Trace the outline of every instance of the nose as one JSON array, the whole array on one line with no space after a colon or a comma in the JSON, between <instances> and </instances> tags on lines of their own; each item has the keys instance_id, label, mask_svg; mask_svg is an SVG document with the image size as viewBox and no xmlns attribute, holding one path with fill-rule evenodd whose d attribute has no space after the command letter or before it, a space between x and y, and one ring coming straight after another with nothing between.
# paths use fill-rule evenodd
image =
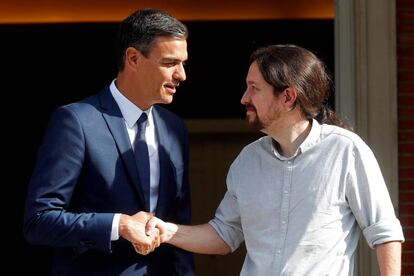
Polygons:
<instances>
[{"instance_id":1,"label":"nose","mask_svg":"<svg viewBox=\"0 0 414 276\"><path fill-rule=\"evenodd\" d=\"M186 75L184 67L182 63L181 63L177 65L173 75L174 79L181 81L185 81L186 79Z\"/></svg>"},{"instance_id":2,"label":"nose","mask_svg":"<svg viewBox=\"0 0 414 276\"><path fill-rule=\"evenodd\" d=\"M240 101L242 105L247 105L248 101L249 103L248 93L248 89L246 89L242 96L241 101Z\"/></svg>"}]
</instances>

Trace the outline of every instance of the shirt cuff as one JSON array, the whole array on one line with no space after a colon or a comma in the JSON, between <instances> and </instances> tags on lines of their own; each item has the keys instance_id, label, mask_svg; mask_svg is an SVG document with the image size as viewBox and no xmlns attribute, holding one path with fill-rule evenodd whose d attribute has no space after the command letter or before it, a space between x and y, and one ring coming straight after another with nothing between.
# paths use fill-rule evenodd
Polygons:
<instances>
[{"instance_id":1,"label":"shirt cuff","mask_svg":"<svg viewBox=\"0 0 414 276\"><path fill-rule=\"evenodd\" d=\"M223 225L215 219L213 219L208 222L210 226L214 227L213 228L217 233L223 240L231 249L231 252L234 252L240 245L243 241L244 239L242 235L243 234L237 235L237 232L231 232L229 228L226 232L225 227L220 227Z\"/></svg>"},{"instance_id":2,"label":"shirt cuff","mask_svg":"<svg viewBox=\"0 0 414 276\"><path fill-rule=\"evenodd\" d=\"M392 241L399 241L404 242L404 237L401 225L398 219L389 219L378 222L368 227L363 230L364 237L366 238L368 245L372 248L379 244Z\"/></svg>"},{"instance_id":3,"label":"shirt cuff","mask_svg":"<svg viewBox=\"0 0 414 276\"><path fill-rule=\"evenodd\" d=\"M119 223L121 214L118 214L118 213L114 215L112 223L111 237L111 241L115 241L119 239Z\"/></svg>"}]
</instances>

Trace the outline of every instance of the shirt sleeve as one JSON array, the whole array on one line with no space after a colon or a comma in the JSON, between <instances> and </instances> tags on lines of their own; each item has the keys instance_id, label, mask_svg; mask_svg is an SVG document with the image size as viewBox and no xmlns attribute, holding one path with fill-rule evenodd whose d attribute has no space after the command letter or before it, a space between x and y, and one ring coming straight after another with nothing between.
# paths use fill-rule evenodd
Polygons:
<instances>
[{"instance_id":1,"label":"shirt sleeve","mask_svg":"<svg viewBox=\"0 0 414 276\"><path fill-rule=\"evenodd\" d=\"M234 187L234 169L230 168L227 178L227 187L228 189L217 210L216 211L215 216L209 223L215 230L218 234L227 244L231 249L233 253L236 250L244 240L243 232L241 222L240 214L238 205L237 198L235 191L230 187Z\"/></svg>"},{"instance_id":2,"label":"shirt sleeve","mask_svg":"<svg viewBox=\"0 0 414 276\"><path fill-rule=\"evenodd\" d=\"M401 225L395 215L394 210L387 188L377 161L374 155L367 145L363 144L355 148L353 156L353 164L350 168L347 193L347 198L351 209L356 219L369 246L372 248L379 244L391 241L399 241L403 242L404 238Z\"/></svg>"}]
</instances>

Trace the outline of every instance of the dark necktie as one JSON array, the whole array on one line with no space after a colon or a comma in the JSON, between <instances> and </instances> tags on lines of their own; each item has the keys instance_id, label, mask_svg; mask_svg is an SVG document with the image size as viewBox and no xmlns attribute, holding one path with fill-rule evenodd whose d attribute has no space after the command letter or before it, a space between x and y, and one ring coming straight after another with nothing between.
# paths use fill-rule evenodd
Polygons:
<instances>
[{"instance_id":1,"label":"dark necktie","mask_svg":"<svg viewBox=\"0 0 414 276\"><path fill-rule=\"evenodd\" d=\"M145 211L150 211L150 168L148 148L145 137L145 130L147 123L147 115L144 111L140 117L137 121L137 134L134 143L134 151L138 170L140 179L140 184L144 193L146 204L145 204L148 210Z\"/></svg>"}]
</instances>

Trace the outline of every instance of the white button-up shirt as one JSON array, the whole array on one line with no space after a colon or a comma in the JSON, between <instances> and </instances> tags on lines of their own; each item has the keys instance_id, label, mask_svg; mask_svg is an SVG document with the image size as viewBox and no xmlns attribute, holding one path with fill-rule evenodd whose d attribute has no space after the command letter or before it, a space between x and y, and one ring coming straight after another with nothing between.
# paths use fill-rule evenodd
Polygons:
<instances>
[{"instance_id":1,"label":"white button-up shirt","mask_svg":"<svg viewBox=\"0 0 414 276\"><path fill-rule=\"evenodd\" d=\"M353 275L354 256L361 230L370 247L389 241L404 241L400 222L395 216L392 204L378 164L371 150L357 135L344 129L329 125L321 125L313 119L311 131L294 156L287 158L279 154L273 145L271 137L266 136L246 146L232 164L227 177L227 191L210 224L233 250L237 249L241 242L245 241L247 252L241 275L336 275Z\"/></svg>"}]
</instances>

